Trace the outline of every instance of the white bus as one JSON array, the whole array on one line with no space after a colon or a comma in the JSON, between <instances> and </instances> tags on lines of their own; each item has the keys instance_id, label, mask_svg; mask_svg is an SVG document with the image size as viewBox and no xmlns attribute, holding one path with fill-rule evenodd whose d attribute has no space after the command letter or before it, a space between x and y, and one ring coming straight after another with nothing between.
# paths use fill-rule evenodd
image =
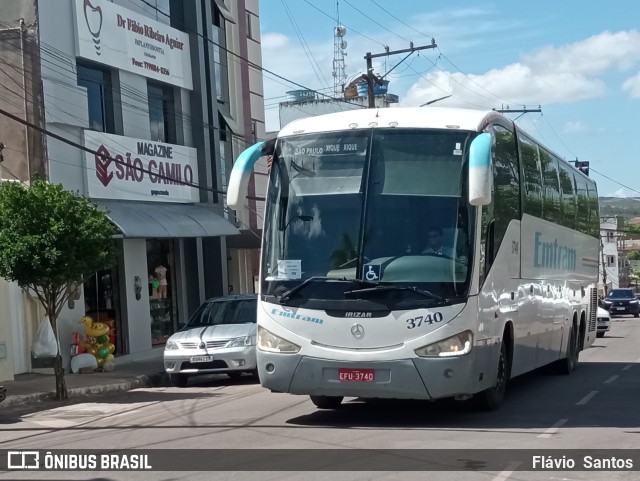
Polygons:
<instances>
[{"instance_id":1,"label":"white bus","mask_svg":"<svg viewBox=\"0 0 640 481\"><path fill-rule=\"evenodd\" d=\"M231 173L227 202L232 209L243 206L248 178L258 157L273 154L267 193L263 235L258 316L257 358L260 382L272 391L308 395L319 409L338 409L344 397L417 399L471 398L488 410L500 405L510 378L552 363L565 374L575 370L580 350L590 347L596 336L596 318L599 240L599 216L597 188L592 180L520 130L512 121L494 112L431 107L358 110L296 120L282 129L274 141L256 144L242 153Z\"/></svg>"}]
</instances>

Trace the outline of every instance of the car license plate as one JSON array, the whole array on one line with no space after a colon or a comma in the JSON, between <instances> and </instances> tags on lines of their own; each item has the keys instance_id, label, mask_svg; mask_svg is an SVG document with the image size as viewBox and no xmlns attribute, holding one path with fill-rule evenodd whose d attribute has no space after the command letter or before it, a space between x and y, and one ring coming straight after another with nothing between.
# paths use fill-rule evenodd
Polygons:
<instances>
[{"instance_id":1,"label":"car license plate","mask_svg":"<svg viewBox=\"0 0 640 481\"><path fill-rule=\"evenodd\" d=\"M625 310L625 307L616 307L616 310L620 311Z\"/></svg>"},{"instance_id":2,"label":"car license plate","mask_svg":"<svg viewBox=\"0 0 640 481\"><path fill-rule=\"evenodd\" d=\"M339 368L338 371L339 382L374 382L375 369L365 369L343 368Z\"/></svg>"},{"instance_id":3,"label":"car license plate","mask_svg":"<svg viewBox=\"0 0 640 481\"><path fill-rule=\"evenodd\" d=\"M209 362L213 360L213 356L207 355L203 355L205 356L193 356L190 358L190 362L194 363L205 362Z\"/></svg>"}]
</instances>

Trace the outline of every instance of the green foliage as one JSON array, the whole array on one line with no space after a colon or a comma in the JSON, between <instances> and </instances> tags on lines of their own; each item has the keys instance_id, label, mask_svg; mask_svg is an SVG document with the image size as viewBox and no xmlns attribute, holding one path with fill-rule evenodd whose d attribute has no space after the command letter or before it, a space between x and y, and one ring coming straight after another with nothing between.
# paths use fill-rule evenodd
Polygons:
<instances>
[{"instance_id":1,"label":"green foliage","mask_svg":"<svg viewBox=\"0 0 640 481\"><path fill-rule=\"evenodd\" d=\"M640 260L640 250L635 250L627 253L627 258L630 260Z\"/></svg>"},{"instance_id":2,"label":"green foliage","mask_svg":"<svg viewBox=\"0 0 640 481\"><path fill-rule=\"evenodd\" d=\"M63 286L91 275L95 272L113 264L115 257L115 246L112 237L116 231L106 214L98 210L91 200L65 190L60 186L37 180L29 187L16 183L4 183L0 185L0 276L26 287L38 286L45 290L56 292Z\"/></svg>"},{"instance_id":3,"label":"green foliage","mask_svg":"<svg viewBox=\"0 0 640 481\"><path fill-rule=\"evenodd\" d=\"M631 235L640 235L640 225L627 222L625 222L624 229L626 234Z\"/></svg>"},{"instance_id":4,"label":"green foliage","mask_svg":"<svg viewBox=\"0 0 640 481\"><path fill-rule=\"evenodd\" d=\"M341 236L339 248L333 251L330 256L330 261L331 269L337 269L346 267L352 261L357 260L359 255L357 247L346 233Z\"/></svg>"}]
</instances>

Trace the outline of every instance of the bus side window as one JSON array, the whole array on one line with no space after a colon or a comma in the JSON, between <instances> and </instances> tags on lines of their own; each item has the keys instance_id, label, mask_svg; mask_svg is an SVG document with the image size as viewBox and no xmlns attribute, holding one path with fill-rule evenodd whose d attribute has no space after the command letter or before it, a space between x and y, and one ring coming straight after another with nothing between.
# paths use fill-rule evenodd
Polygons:
<instances>
[{"instance_id":1,"label":"bus side window","mask_svg":"<svg viewBox=\"0 0 640 481\"><path fill-rule=\"evenodd\" d=\"M493 160L494 174L494 190L491 204L483 208L482 231L482 243L490 242L489 246L484 246L486 272L487 274L497 254L509 224L514 219L520 220L520 174L516 140L513 132L501 126L495 125L492 128L495 141ZM485 278L480 278L481 285Z\"/></svg>"}]
</instances>

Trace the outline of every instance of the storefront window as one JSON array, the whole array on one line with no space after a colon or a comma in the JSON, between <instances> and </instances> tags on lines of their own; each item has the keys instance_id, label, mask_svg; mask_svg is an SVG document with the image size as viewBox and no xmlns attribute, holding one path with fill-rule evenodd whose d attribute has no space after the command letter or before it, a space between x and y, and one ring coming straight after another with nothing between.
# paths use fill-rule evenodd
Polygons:
<instances>
[{"instance_id":1,"label":"storefront window","mask_svg":"<svg viewBox=\"0 0 640 481\"><path fill-rule=\"evenodd\" d=\"M108 342L114 344L116 349L113 355L122 354L123 350L120 309L120 301L117 266L111 269L100 271L87 280L83 285L85 304L85 315L91 317L94 321L104 323L108 325L110 329L108 335L109 339Z\"/></svg>"},{"instance_id":2,"label":"storefront window","mask_svg":"<svg viewBox=\"0 0 640 481\"><path fill-rule=\"evenodd\" d=\"M175 276L174 253L174 244L172 240L162 239L148 239L147 246L148 283L150 303L151 329L152 345L163 344L176 329L177 311L175 295Z\"/></svg>"}]
</instances>

